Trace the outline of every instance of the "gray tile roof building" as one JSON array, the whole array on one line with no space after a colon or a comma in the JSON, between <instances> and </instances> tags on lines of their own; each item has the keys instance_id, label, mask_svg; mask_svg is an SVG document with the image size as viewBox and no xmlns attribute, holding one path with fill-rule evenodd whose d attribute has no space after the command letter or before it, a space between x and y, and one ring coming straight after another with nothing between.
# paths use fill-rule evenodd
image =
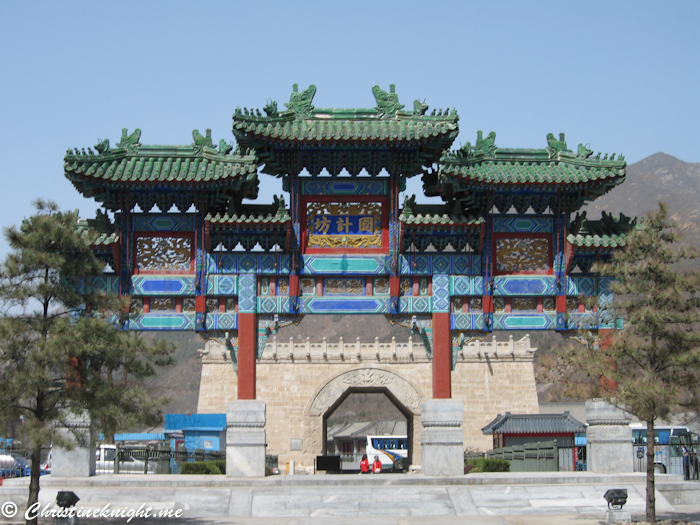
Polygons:
<instances>
[{"instance_id":1,"label":"gray tile roof building","mask_svg":"<svg viewBox=\"0 0 700 525\"><path fill-rule=\"evenodd\" d=\"M507 413L504 415L499 414L491 423L482 428L482 432L487 435L494 434L549 434L582 433L586 431L586 425L574 418L567 412L560 414L532 414L524 415Z\"/></svg>"}]
</instances>

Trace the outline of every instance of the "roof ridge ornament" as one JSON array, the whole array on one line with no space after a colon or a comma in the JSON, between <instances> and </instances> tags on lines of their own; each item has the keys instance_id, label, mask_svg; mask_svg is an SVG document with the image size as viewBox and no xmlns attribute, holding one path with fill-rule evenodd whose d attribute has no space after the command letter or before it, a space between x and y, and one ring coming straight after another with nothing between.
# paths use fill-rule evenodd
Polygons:
<instances>
[{"instance_id":1,"label":"roof ridge ornament","mask_svg":"<svg viewBox=\"0 0 700 525\"><path fill-rule=\"evenodd\" d=\"M127 136L128 128L122 128L122 132L121 139L119 143L117 143L117 147L126 149L130 153L135 153L141 145L139 142L141 131L139 128L136 128L133 133Z\"/></svg>"},{"instance_id":2,"label":"roof ridge ornament","mask_svg":"<svg viewBox=\"0 0 700 525\"><path fill-rule=\"evenodd\" d=\"M583 211L576 214L575 218L570 222L569 232L574 235L578 235L584 222L586 221L587 211Z\"/></svg>"},{"instance_id":3,"label":"roof ridge ornament","mask_svg":"<svg viewBox=\"0 0 700 525\"><path fill-rule=\"evenodd\" d=\"M409 216L413 215L413 207L415 204L416 196L415 194L411 196L405 196L404 202L404 206L402 211L402 215Z\"/></svg>"},{"instance_id":4,"label":"roof ridge ornament","mask_svg":"<svg viewBox=\"0 0 700 525\"><path fill-rule=\"evenodd\" d=\"M228 155L229 153L233 148L233 144L231 143L227 143L224 139L220 139L218 147L218 154L222 156Z\"/></svg>"},{"instance_id":5,"label":"roof ridge ornament","mask_svg":"<svg viewBox=\"0 0 700 525\"><path fill-rule=\"evenodd\" d=\"M272 100L266 104L263 108L268 117L278 117L279 115L278 109L277 102L273 100Z\"/></svg>"},{"instance_id":6,"label":"roof ridge ornament","mask_svg":"<svg viewBox=\"0 0 700 525\"><path fill-rule=\"evenodd\" d=\"M590 157L592 155L594 151L590 149L589 150L586 144L584 147L584 144L579 144L577 153L576 157L579 159L586 159Z\"/></svg>"},{"instance_id":7,"label":"roof ridge ornament","mask_svg":"<svg viewBox=\"0 0 700 525\"><path fill-rule=\"evenodd\" d=\"M205 129L206 136L202 136L197 128L192 131L193 141L194 139L193 146L199 146L201 147L206 146L211 148L214 147L211 135L211 129Z\"/></svg>"},{"instance_id":8,"label":"roof ridge ornament","mask_svg":"<svg viewBox=\"0 0 700 525\"><path fill-rule=\"evenodd\" d=\"M414 104L414 108L413 113L414 116L424 116L427 111L430 107L425 103L425 99L422 103L419 99L416 99L413 104Z\"/></svg>"},{"instance_id":9,"label":"roof ridge ornament","mask_svg":"<svg viewBox=\"0 0 700 525\"><path fill-rule=\"evenodd\" d=\"M495 152L497 148L495 144L496 132L490 132L486 138L483 138L483 131L479 130L477 133L477 140L475 145L473 149L475 153L482 153L484 157L490 158L495 156ZM466 146L470 146L468 142Z\"/></svg>"},{"instance_id":10,"label":"roof ridge ornament","mask_svg":"<svg viewBox=\"0 0 700 525\"><path fill-rule=\"evenodd\" d=\"M98 152L101 155L106 153L110 151L110 144L108 139L98 139L98 143L94 147Z\"/></svg>"},{"instance_id":11,"label":"roof ridge ornament","mask_svg":"<svg viewBox=\"0 0 700 525\"><path fill-rule=\"evenodd\" d=\"M375 97L377 104L374 109L378 112L380 118L389 117L394 117L398 111L402 110L406 106L399 104L398 96L395 91L395 84L390 84L390 92L388 93L380 88L378 85L372 86L372 91ZM415 102L414 104L414 113L415 111ZM427 111L427 106L425 108Z\"/></svg>"},{"instance_id":12,"label":"roof ridge ornament","mask_svg":"<svg viewBox=\"0 0 700 525\"><path fill-rule=\"evenodd\" d=\"M294 111L298 117L307 118L311 117L312 111L315 108L311 104L317 89L315 85L311 84L308 88L300 93L298 90L298 84L294 83L293 86L293 91L290 96L290 101L284 105L291 111Z\"/></svg>"},{"instance_id":13,"label":"roof ridge ornament","mask_svg":"<svg viewBox=\"0 0 700 525\"><path fill-rule=\"evenodd\" d=\"M554 137L554 133L548 133L547 136L548 148L544 148L550 153L550 159L557 156L560 152L571 152L567 149L567 145L565 139L565 133L560 133L558 142Z\"/></svg>"},{"instance_id":14,"label":"roof ridge ornament","mask_svg":"<svg viewBox=\"0 0 700 525\"><path fill-rule=\"evenodd\" d=\"M288 215L288 213L285 204L285 199L283 194L278 197L277 195L273 195L274 201L275 206L276 204L276 213L275 217L278 218Z\"/></svg>"}]
</instances>

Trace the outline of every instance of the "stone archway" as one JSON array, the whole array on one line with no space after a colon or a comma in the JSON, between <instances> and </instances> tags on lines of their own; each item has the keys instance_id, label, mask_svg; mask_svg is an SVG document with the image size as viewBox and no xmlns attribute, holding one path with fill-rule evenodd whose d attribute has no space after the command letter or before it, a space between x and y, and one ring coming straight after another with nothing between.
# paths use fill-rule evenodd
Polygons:
<instances>
[{"instance_id":1,"label":"stone archway","mask_svg":"<svg viewBox=\"0 0 700 525\"><path fill-rule=\"evenodd\" d=\"M420 411L424 396L420 389L398 374L381 368L371 367L362 367L343 372L335 376L318 389L307 406L305 419L306 423L304 448L307 455L311 457L322 454L325 446L325 419L328 413L335 409L350 392L382 392L406 415L412 464L420 464L421 458L421 434Z\"/></svg>"}]
</instances>

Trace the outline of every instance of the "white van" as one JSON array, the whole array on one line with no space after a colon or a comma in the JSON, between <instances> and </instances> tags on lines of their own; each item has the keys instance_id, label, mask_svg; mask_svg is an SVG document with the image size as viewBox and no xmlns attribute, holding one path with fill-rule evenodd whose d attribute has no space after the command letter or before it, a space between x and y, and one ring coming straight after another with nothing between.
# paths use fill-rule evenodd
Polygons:
<instances>
[{"instance_id":1,"label":"white van","mask_svg":"<svg viewBox=\"0 0 700 525\"><path fill-rule=\"evenodd\" d=\"M114 464L116 453L116 445L108 444L101 444L96 452L96 465L95 474L114 474ZM141 474L145 473L145 461L135 458L130 455L128 450L122 450L119 465L119 473L124 474ZM158 463L154 460L149 462L147 468L147 473L151 474L156 472Z\"/></svg>"}]
</instances>

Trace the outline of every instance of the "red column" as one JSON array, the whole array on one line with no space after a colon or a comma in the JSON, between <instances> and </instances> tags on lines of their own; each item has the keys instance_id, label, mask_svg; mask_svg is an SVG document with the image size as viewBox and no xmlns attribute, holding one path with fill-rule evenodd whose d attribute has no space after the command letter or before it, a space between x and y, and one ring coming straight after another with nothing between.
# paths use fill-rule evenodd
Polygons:
<instances>
[{"instance_id":1,"label":"red column","mask_svg":"<svg viewBox=\"0 0 700 525\"><path fill-rule=\"evenodd\" d=\"M256 365L257 343L257 313L238 313L238 400L254 400L256 397Z\"/></svg>"},{"instance_id":2,"label":"red column","mask_svg":"<svg viewBox=\"0 0 700 525\"><path fill-rule=\"evenodd\" d=\"M447 399L451 398L451 371L452 349L450 326L450 312L440 312L438 313L433 313L433 325L432 329L433 347L433 358L432 362L433 380L433 399Z\"/></svg>"},{"instance_id":3,"label":"red column","mask_svg":"<svg viewBox=\"0 0 700 525\"><path fill-rule=\"evenodd\" d=\"M606 329L599 329L598 333L599 347L599 351L607 354L607 350L612 343L612 330ZM604 376L600 378L600 386L608 392L612 392L616 391L618 386L615 380ZM607 361L611 364L614 371L617 367L610 357L606 357Z\"/></svg>"}]
</instances>

